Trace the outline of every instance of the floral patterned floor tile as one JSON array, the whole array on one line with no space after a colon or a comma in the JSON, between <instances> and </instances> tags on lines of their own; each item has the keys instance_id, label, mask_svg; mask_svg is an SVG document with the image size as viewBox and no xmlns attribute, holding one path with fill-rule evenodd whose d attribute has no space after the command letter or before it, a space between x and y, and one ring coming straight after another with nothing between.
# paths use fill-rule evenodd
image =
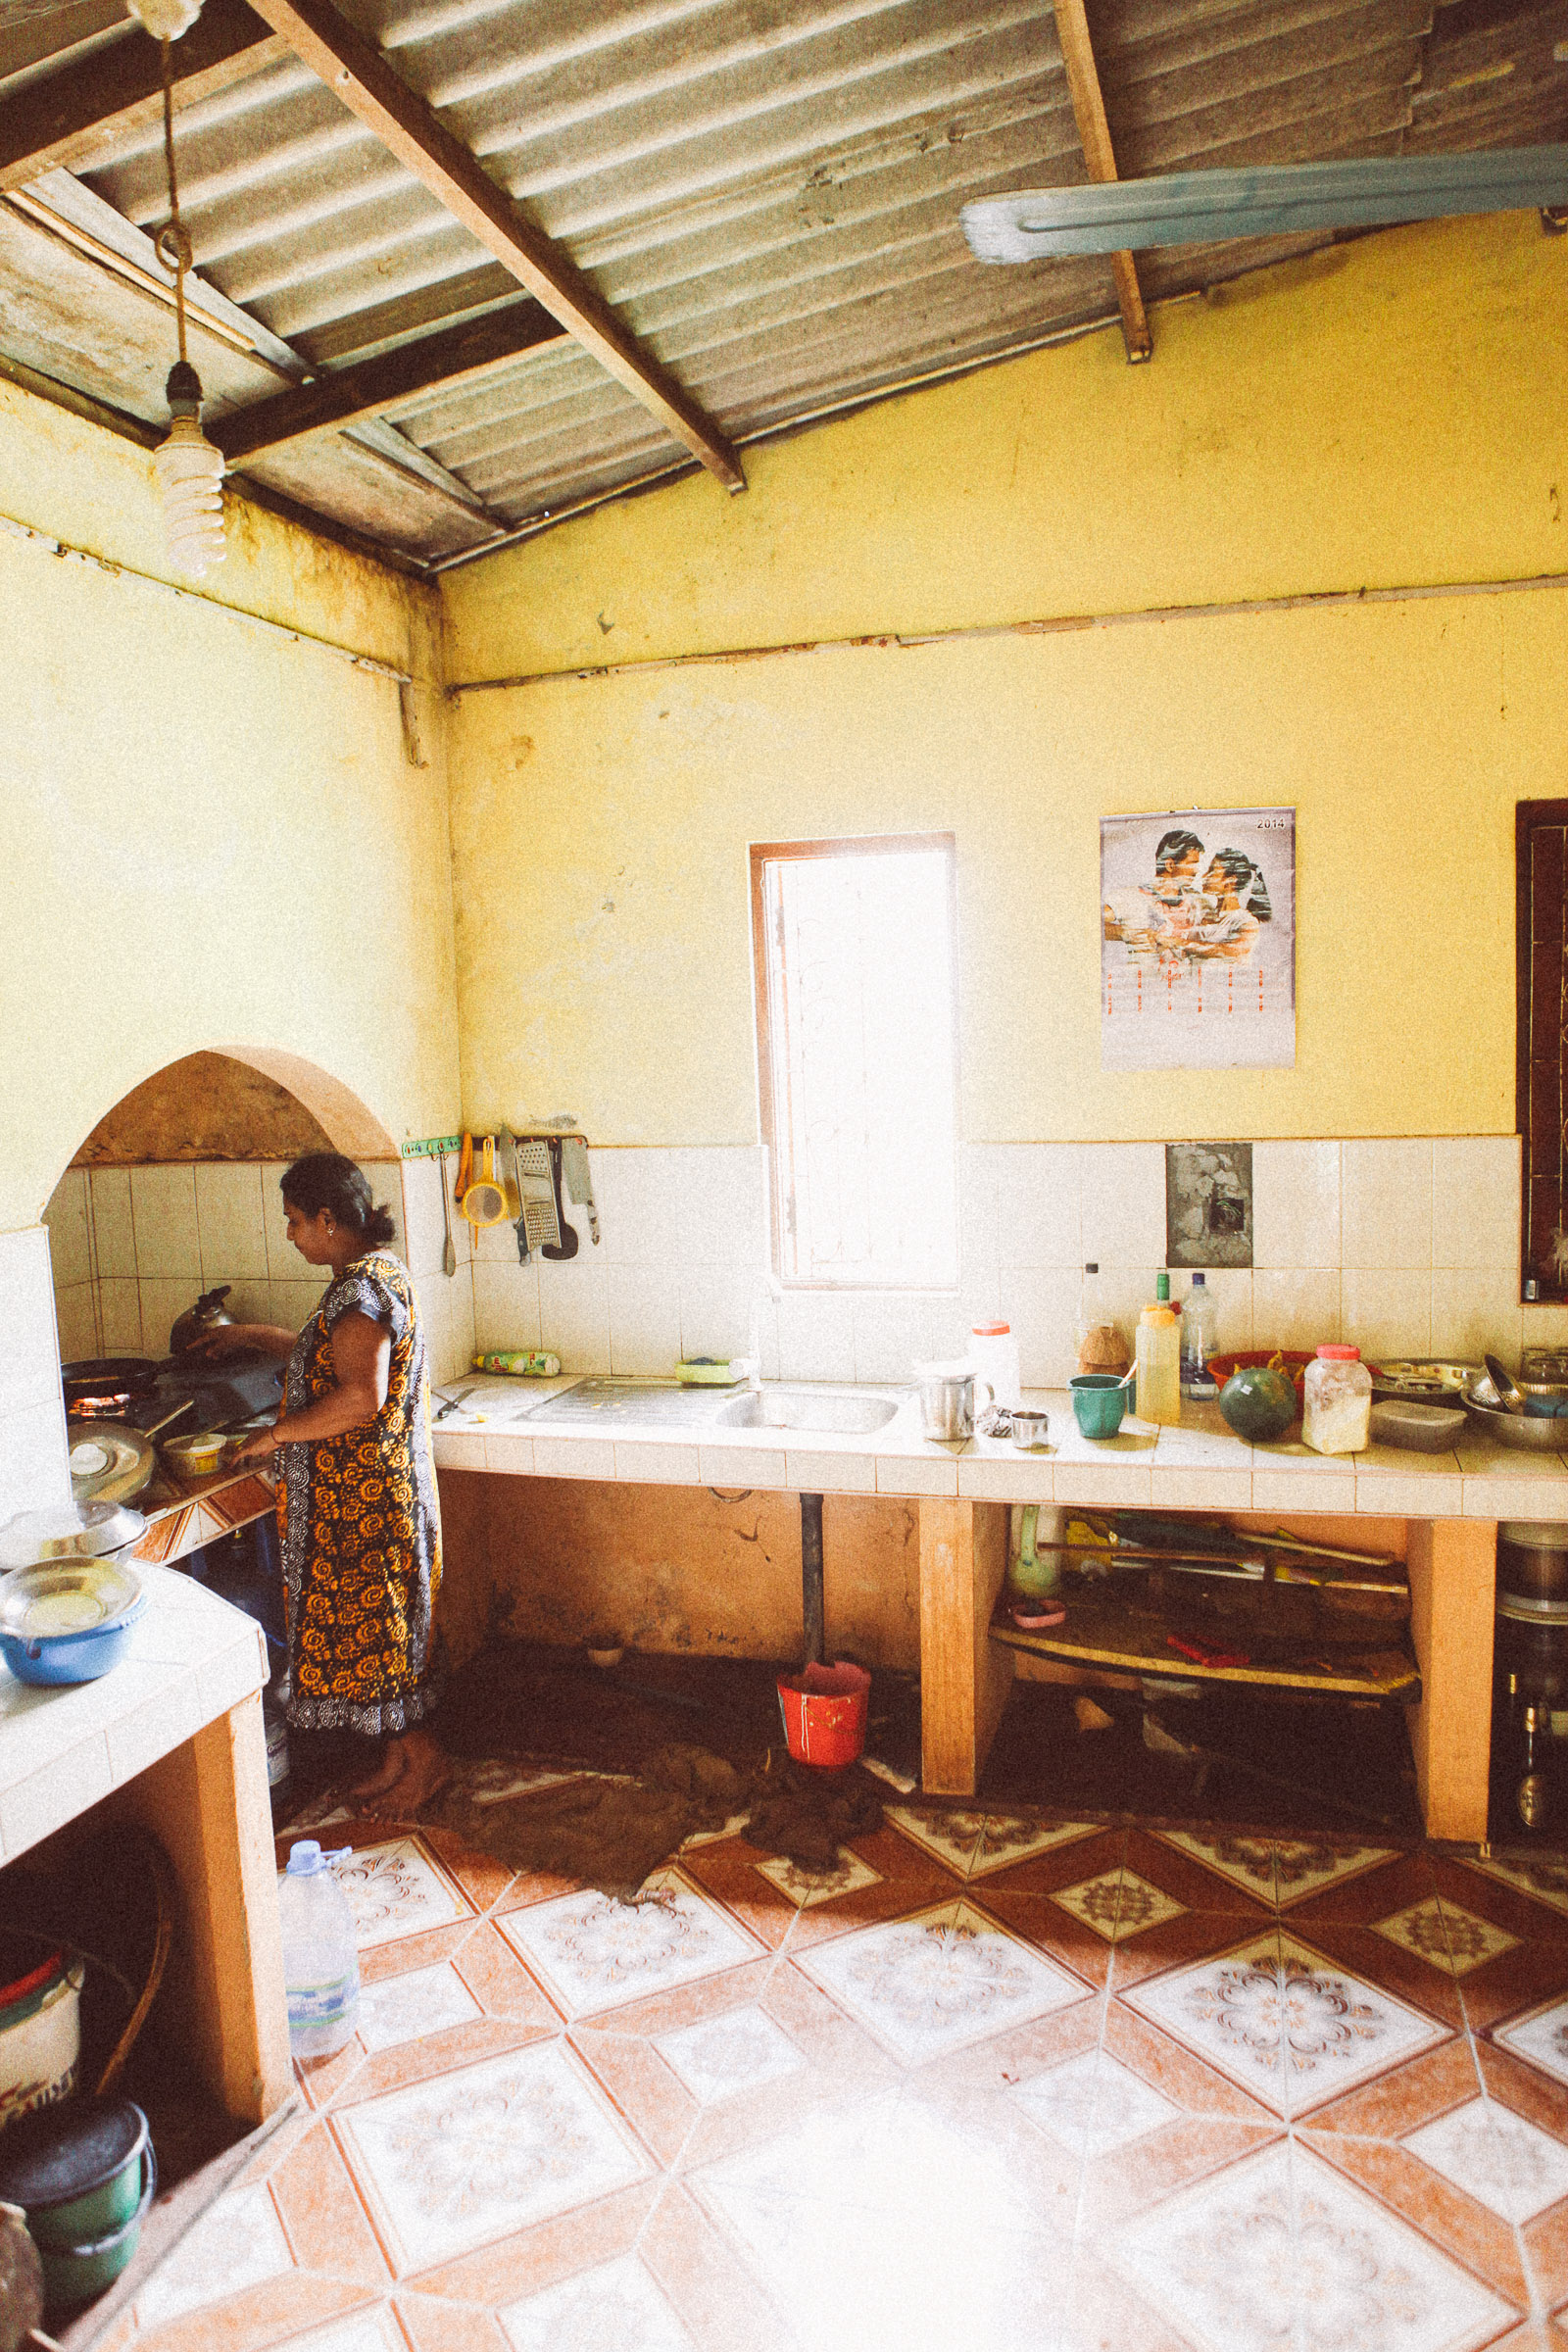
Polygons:
<instances>
[{"instance_id":1,"label":"floral patterned floor tile","mask_svg":"<svg viewBox=\"0 0 1568 2352\"><path fill-rule=\"evenodd\" d=\"M1568 1861L1545 1855L1535 1857L1512 1857L1465 1858L1462 1867L1517 1891L1556 1913L1568 1917Z\"/></svg>"},{"instance_id":2,"label":"floral patterned floor tile","mask_svg":"<svg viewBox=\"0 0 1568 2352\"><path fill-rule=\"evenodd\" d=\"M1373 1931L1453 1977L1460 1977L1514 1948L1519 1939L1501 1928L1455 1903L1433 1896L1372 1924Z\"/></svg>"},{"instance_id":3,"label":"floral patterned floor tile","mask_svg":"<svg viewBox=\"0 0 1568 2352\"><path fill-rule=\"evenodd\" d=\"M1511 2110L1479 2097L1408 2134L1403 2145L1505 2221L1522 2224L1568 2196L1568 2147Z\"/></svg>"},{"instance_id":4,"label":"floral patterned floor tile","mask_svg":"<svg viewBox=\"0 0 1568 2352\"><path fill-rule=\"evenodd\" d=\"M1280 2142L1140 2216L1111 2242L1118 2267L1205 2352L1468 2352L1490 2341L1518 2313L1409 2228L1305 2149Z\"/></svg>"},{"instance_id":5,"label":"floral patterned floor tile","mask_svg":"<svg viewBox=\"0 0 1568 2352\"><path fill-rule=\"evenodd\" d=\"M1227 2075L1279 2115L1298 2115L1444 2039L1445 2029L1404 2002L1340 1968L1287 1935L1268 1935L1187 1969L1146 1983L1123 1995L1131 2007Z\"/></svg>"},{"instance_id":6,"label":"floral patterned floor tile","mask_svg":"<svg viewBox=\"0 0 1568 2352\"><path fill-rule=\"evenodd\" d=\"M1494 2031L1493 2039L1500 2046L1520 2056L1564 2085L1568 2085L1568 1997L1548 2002L1528 2016Z\"/></svg>"},{"instance_id":7,"label":"floral patterned floor tile","mask_svg":"<svg viewBox=\"0 0 1568 2352\"><path fill-rule=\"evenodd\" d=\"M406 1836L358 1847L336 1868L336 1877L355 1916L357 1943L362 1952L392 1940L471 1917L471 1909L421 1838Z\"/></svg>"},{"instance_id":8,"label":"floral patterned floor tile","mask_svg":"<svg viewBox=\"0 0 1568 2352\"><path fill-rule=\"evenodd\" d=\"M1182 2111L1150 2083L1102 2050L1092 2050L1020 2083L1013 2096L1026 2113L1061 2146L1074 2153L1101 2155L1135 2141L1175 2119Z\"/></svg>"},{"instance_id":9,"label":"floral patterned floor tile","mask_svg":"<svg viewBox=\"0 0 1568 2352\"><path fill-rule=\"evenodd\" d=\"M841 1848L837 1865L830 1870L808 1871L785 1856L774 1856L756 1865L759 1874L802 1909L809 1908L883 1883L881 1876L848 1848Z\"/></svg>"},{"instance_id":10,"label":"floral patterned floor tile","mask_svg":"<svg viewBox=\"0 0 1568 2352\"><path fill-rule=\"evenodd\" d=\"M802 2070L808 2062L783 2029L760 2006L753 2004L654 2038L654 2046L693 2096L702 2104L716 2103Z\"/></svg>"},{"instance_id":11,"label":"floral patterned floor tile","mask_svg":"<svg viewBox=\"0 0 1568 2352\"><path fill-rule=\"evenodd\" d=\"M643 2264L632 2254L554 2284L499 2313L502 2329L514 2352L691 2352L692 2338Z\"/></svg>"},{"instance_id":12,"label":"floral patterned floor tile","mask_svg":"<svg viewBox=\"0 0 1568 2352\"><path fill-rule=\"evenodd\" d=\"M1187 1907L1126 1869L1054 1891L1052 1899L1108 1942L1115 1942L1181 1916Z\"/></svg>"},{"instance_id":13,"label":"floral patterned floor tile","mask_svg":"<svg viewBox=\"0 0 1568 2352\"><path fill-rule=\"evenodd\" d=\"M405 2340L390 2314L379 2311L359 2313L288 2339L278 2352L404 2352Z\"/></svg>"},{"instance_id":14,"label":"floral patterned floor tile","mask_svg":"<svg viewBox=\"0 0 1568 2352\"><path fill-rule=\"evenodd\" d=\"M416 2271L622 2187L645 2175L648 2163L611 2106L560 2041L543 2042L338 2112L336 2120L356 2175L370 2198L400 2274Z\"/></svg>"},{"instance_id":15,"label":"floral patterned floor tile","mask_svg":"<svg viewBox=\"0 0 1568 2352\"><path fill-rule=\"evenodd\" d=\"M1089 1996L1087 1985L961 1898L901 1920L866 1929L805 1951L797 1964L906 2065L919 2064Z\"/></svg>"},{"instance_id":16,"label":"floral patterned floor tile","mask_svg":"<svg viewBox=\"0 0 1568 2352\"><path fill-rule=\"evenodd\" d=\"M1047 1823L1035 1818L909 1805L887 1807L886 1817L903 1835L961 1877L982 1877L1094 1834L1099 1824Z\"/></svg>"},{"instance_id":17,"label":"floral patterned floor tile","mask_svg":"<svg viewBox=\"0 0 1568 2352\"><path fill-rule=\"evenodd\" d=\"M757 1957L760 1944L679 1872L656 1873L635 1904L623 1903L589 1889L557 1897L507 1915L501 1923L503 1933L569 2018L591 2014L679 1986Z\"/></svg>"}]
</instances>

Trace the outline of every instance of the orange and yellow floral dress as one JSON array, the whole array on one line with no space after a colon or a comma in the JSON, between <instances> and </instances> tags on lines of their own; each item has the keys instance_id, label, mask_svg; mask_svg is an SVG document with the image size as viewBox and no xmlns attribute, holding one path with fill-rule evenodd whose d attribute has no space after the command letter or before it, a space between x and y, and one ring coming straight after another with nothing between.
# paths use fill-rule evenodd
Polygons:
<instances>
[{"instance_id":1,"label":"orange and yellow floral dress","mask_svg":"<svg viewBox=\"0 0 1568 2352\"><path fill-rule=\"evenodd\" d=\"M332 1331L344 1313L357 1312L389 1329L391 1346L386 1400L372 1423L328 1441L285 1443L279 1449L278 1510L288 1621L289 1662L280 1697L290 1724L305 1729L349 1729L371 1737L401 1733L429 1714L439 1694L440 1651L432 1621L442 1565L439 1506L433 1467L426 1348L412 1281L398 1258L378 1249L350 1263L334 1278L296 1343L285 1373L284 1415L319 1401L335 1388Z\"/></svg>"}]
</instances>

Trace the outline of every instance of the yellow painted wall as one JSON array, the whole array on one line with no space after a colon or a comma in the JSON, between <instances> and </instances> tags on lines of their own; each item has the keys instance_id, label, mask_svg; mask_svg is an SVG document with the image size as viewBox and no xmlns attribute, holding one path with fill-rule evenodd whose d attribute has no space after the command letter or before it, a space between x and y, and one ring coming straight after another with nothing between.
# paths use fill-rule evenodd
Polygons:
<instances>
[{"instance_id":1,"label":"yellow painted wall","mask_svg":"<svg viewBox=\"0 0 1568 2352\"><path fill-rule=\"evenodd\" d=\"M969 1139L1503 1132L1513 1129L1512 834L1516 799L1568 793L1568 595L1542 589L1518 596L1145 622L1112 630L829 652L466 696L453 707L450 740L465 1112L477 1121L569 1105L609 1144L745 1143L757 1133L746 849L753 839L950 827L958 835L964 1130ZM1157 315L1154 364L1129 370L1109 332L748 454L751 490L731 501L702 478L587 518L446 578L448 673L457 679L810 640L1401 584L1437 584L1568 572L1568 247L1518 217L1400 230ZM1298 1061L1295 1071L1104 1075L1098 1068L1097 816L1110 811L1259 803L1298 808Z\"/></svg>"},{"instance_id":2,"label":"yellow painted wall","mask_svg":"<svg viewBox=\"0 0 1568 2352\"><path fill-rule=\"evenodd\" d=\"M172 1058L206 1048L304 1057L357 1095L389 1136L450 1131L459 1107L445 759L438 729L429 767L405 762L396 686L312 647L258 631L200 602L164 598L129 579L48 556L0 529L0 630L6 681L0 738L0 939L1 1230L33 1222L86 1134L123 1093ZM438 686L440 610L435 592L230 499L227 561L202 584L211 596L416 672L428 707ZM0 514L142 570L170 578L147 455L68 414L0 383Z\"/></svg>"}]
</instances>

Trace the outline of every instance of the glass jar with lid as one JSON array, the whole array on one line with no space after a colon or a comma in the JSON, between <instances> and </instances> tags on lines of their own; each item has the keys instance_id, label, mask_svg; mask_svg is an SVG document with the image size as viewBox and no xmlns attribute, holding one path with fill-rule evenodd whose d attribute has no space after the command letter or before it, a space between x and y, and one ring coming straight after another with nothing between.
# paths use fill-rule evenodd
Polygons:
<instances>
[{"instance_id":1,"label":"glass jar with lid","mask_svg":"<svg viewBox=\"0 0 1568 2352\"><path fill-rule=\"evenodd\" d=\"M1304 1375L1303 1443L1323 1454L1348 1454L1364 1450L1369 1443L1372 1380L1356 1346L1321 1345Z\"/></svg>"}]
</instances>

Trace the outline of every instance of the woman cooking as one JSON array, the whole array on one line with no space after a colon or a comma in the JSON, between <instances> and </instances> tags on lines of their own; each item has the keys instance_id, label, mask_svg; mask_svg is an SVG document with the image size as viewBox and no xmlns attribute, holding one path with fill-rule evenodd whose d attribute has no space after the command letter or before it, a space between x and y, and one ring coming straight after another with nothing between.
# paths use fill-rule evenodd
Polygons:
<instances>
[{"instance_id":1,"label":"woman cooking","mask_svg":"<svg viewBox=\"0 0 1568 2352\"><path fill-rule=\"evenodd\" d=\"M332 1269L321 1302L300 1332L259 1323L228 1326L202 1344L211 1356L252 1347L287 1361L283 1413L232 1457L239 1463L276 1460L278 1511L288 1621L288 1665L280 1695L290 1725L305 1730L345 1729L385 1741L379 1768L353 1789L376 1809L408 1815L436 1790L446 1776L444 1754L423 1723L438 1698L443 1657L432 1620L442 1568L440 1520L431 1447L425 1343L410 1275L385 1246L395 1230L390 1212L374 1205L364 1172L339 1152L315 1152L296 1161L280 1180L288 1238L309 1264Z\"/></svg>"}]
</instances>

